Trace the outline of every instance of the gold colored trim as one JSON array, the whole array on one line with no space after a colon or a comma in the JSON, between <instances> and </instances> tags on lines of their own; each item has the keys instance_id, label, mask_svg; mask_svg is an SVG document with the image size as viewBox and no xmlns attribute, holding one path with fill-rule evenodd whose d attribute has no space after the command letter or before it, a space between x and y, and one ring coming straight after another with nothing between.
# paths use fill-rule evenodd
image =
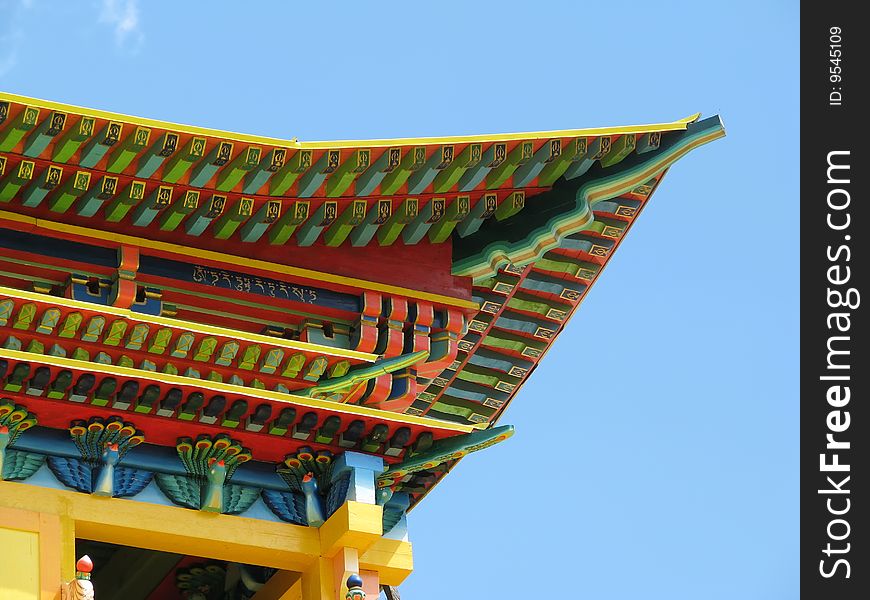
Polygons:
<instances>
[{"instance_id":1,"label":"gold colored trim","mask_svg":"<svg viewBox=\"0 0 870 600\"><path fill-rule=\"evenodd\" d=\"M140 313L116 307L91 303L0 286L0 296L15 298L22 300L53 304L76 310L84 310L98 312L123 318L188 332L225 337L245 342L261 344L299 351L307 351L334 357L354 359L370 362L376 361L380 355L304 342L288 340L187 321Z\"/></svg>"},{"instance_id":2,"label":"gold colored trim","mask_svg":"<svg viewBox=\"0 0 870 600\"><path fill-rule=\"evenodd\" d=\"M213 251L146 239L127 235L44 220L7 211L0 210L0 219L26 224L38 228L121 244L128 244L175 254L183 257L187 262L192 257L243 267L247 267L291 276L388 293L464 309L479 310L479 305L472 301L349 277L236 256Z\"/></svg>"},{"instance_id":3,"label":"gold colored trim","mask_svg":"<svg viewBox=\"0 0 870 600\"><path fill-rule=\"evenodd\" d=\"M288 140L230 132L180 124L92 109L1 92L0 99L36 107L134 124L196 135L205 135L222 139L292 148L311 149L367 148L378 147L471 143L593 136L685 130L688 124L698 119L700 112L675 122L641 125L512 133L459 136L402 138L366 140L345 140L300 142L295 138Z\"/></svg>"},{"instance_id":4,"label":"gold colored trim","mask_svg":"<svg viewBox=\"0 0 870 600\"><path fill-rule=\"evenodd\" d=\"M189 386L221 393L294 404L302 407L339 412L403 424L415 425L429 428L466 433L474 431L475 427L424 417L419 417L360 406L334 402L229 384L131 368L53 356L0 348L0 358L39 363L64 368L75 369L115 376L143 378L171 385Z\"/></svg>"}]
</instances>

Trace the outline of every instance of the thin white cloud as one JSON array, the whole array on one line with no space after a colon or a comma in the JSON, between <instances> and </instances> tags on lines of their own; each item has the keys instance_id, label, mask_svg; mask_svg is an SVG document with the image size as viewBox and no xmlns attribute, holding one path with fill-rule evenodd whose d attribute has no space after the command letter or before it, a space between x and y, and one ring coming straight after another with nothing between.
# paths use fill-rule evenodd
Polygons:
<instances>
[{"instance_id":1,"label":"thin white cloud","mask_svg":"<svg viewBox=\"0 0 870 600\"><path fill-rule=\"evenodd\" d=\"M102 0L99 21L108 25L113 28L117 45L124 45L129 42L135 45L139 44L144 40L144 35L140 28L140 22L138 0Z\"/></svg>"}]
</instances>

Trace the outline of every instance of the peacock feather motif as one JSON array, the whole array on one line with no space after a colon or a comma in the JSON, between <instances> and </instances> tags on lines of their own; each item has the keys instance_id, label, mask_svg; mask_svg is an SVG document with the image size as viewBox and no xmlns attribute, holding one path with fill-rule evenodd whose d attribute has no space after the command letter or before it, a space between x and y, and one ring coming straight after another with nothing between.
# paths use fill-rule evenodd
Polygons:
<instances>
[{"instance_id":1,"label":"peacock feather motif","mask_svg":"<svg viewBox=\"0 0 870 600\"><path fill-rule=\"evenodd\" d=\"M307 447L302 447L294 454L287 455L277 471L288 487L290 491L263 490L263 500L280 519L298 524L320 527L329 516L343 504L350 482L350 473L343 474L338 481L331 483L334 456L331 452L323 450L316 453Z\"/></svg>"},{"instance_id":2,"label":"peacock feather motif","mask_svg":"<svg viewBox=\"0 0 870 600\"><path fill-rule=\"evenodd\" d=\"M144 441L144 435L131 423L123 421L120 417L115 416L105 419L94 417L88 421L76 420L71 423L69 429L71 437L82 458L73 458L50 456L47 460L49 468L63 484L82 492L109 497L119 497L134 496L143 490L151 481L153 475L146 471L119 466L118 464L128 451Z\"/></svg>"},{"instance_id":3,"label":"peacock feather motif","mask_svg":"<svg viewBox=\"0 0 870 600\"><path fill-rule=\"evenodd\" d=\"M10 448L24 431L34 426L37 422L36 414L30 413L26 407L16 404L5 398L0 400L0 480L23 480L31 476L41 467L45 460L43 455L16 450Z\"/></svg>"},{"instance_id":4,"label":"peacock feather motif","mask_svg":"<svg viewBox=\"0 0 870 600\"><path fill-rule=\"evenodd\" d=\"M176 449L188 475L156 474L155 479L162 492L176 504L198 510L217 513L238 514L248 509L256 500L260 493L260 489L228 483L238 466L252 459L251 452L237 441L224 434L220 434L212 438L206 435L200 435L195 441L187 437L179 438Z\"/></svg>"},{"instance_id":5,"label":"peacock feather motif","mask_svg":"<svg viewBox=\"0 0 870 600\"><path fill-rule=\"evenodd\" d=\"M176 586L185 600L223 600L225 596L224 592L225 588L226 570L224 566L214 563L192 564L185 568L181 568L176 571Z\"/></svg>"}]
</instances>

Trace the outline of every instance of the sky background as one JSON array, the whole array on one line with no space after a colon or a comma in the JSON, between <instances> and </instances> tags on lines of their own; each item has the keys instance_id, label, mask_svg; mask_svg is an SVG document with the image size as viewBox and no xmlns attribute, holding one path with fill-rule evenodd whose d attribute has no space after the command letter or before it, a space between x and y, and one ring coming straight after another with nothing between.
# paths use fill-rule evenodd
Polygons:
<instances>
[{"instance_id":1,"label":"sky background","mask_svg":"<svg viewBox=\"0 0 870 600\"><path fill-rule=\"evenodd\" d=\"M783 600L798 598L798 146L798 2L673 2L240 2L0 0L0 90L155 119L276 137L311 140L489 133L651 123L674 120L698 112L721 115L729 135L678 160L565 331L501 420L518 428L512 440L465 459L410 516L416 570L401 588L403 599L526 597Z\"/></svg>"}]
</instances>

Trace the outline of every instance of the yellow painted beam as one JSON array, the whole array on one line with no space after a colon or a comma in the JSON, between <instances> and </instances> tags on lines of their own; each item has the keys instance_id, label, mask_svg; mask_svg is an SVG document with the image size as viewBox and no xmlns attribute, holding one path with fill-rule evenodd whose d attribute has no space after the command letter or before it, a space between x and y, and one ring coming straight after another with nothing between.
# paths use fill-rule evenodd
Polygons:
<instances>
[{"instance_id":1,"label":"yellow painted beam","mask_svg":"<svg viewBox=\"0 0 870 600\"><path fill-rule=\"evenodd\" d=\"M278 523L236 516L221 515L124 499L104 498L76 492L52 489L14 482L0 481L0 506L67 517L75 521L75 537L142 548L237 562L259 564L287 570L302 571L314 562L320 554L320 542L317 529L284 523Z\"/></svg>"},{"instance_id":2,"label":"yellow painted beam","mask_svg":"<svg viewBox=\"0 0 870 600\"><path fill-rule=\"evenodd\" d=\"M375 418L381 421L417 425L435 429L467 433L477 430L474 426L448 422L425 417L397 413L355 405L338 403L330 401L220 382L114 365L84 361L63 357L37 354L15 350L0 348L0 358L22 361L37 362L42 364L121 377L143 378L171 385L191 386L210 391L293 404L297 406L340 412L347 414Z\"/></svg>"},{"instance_id":3,"label":"yellow painted beam","mask_svg":"<svg viewBox=\"0 0 870 600\"><path fill-rule=\"evenodd\" d=\"M73 579L75 562L74 531L71 519L54 514L40 512L23 508L4 506L0 503L0 549L15 548L15 557L10 551L9 558L0 563L12 563L14 573L23 574L28 581L30 577L26 575L27 565L16 564L16 557L32 566L31 559L35 560L38 577L38 595L29 596L41 600L61 600L61 583ZM0 587L8 579L4 564L0 564ZM19 536L17 541L12 539L15 535L9 531L16 531L29 534L26 540ZM31 542L32 536L36 536L35 559ZM12 593L11 588L4 588L4 593Z\"/></svg>"},{"instance_id":4,"label":"yellow painted beam","mask_svg":"<svg viewBox=\"0 0 870 600\"><path fill-rule=\"evenodd\" d=\"M412 289L296 267L175 244L140 238L123 234L65 224L0 210L0 219L24 224L37 228L120 244L134 245L145 248L171 253L188 262L193 258L198 258L216 263L273 272L278 274L375 291L411 298L425 300L438 304L460 308L478 310L479 306L476 302Z\"/></svg>"},{"instance_id":5,"label":"yellow painted beam","mask_svg":"<svg viewBox=\"0 0 870 600\"><path fill-rule=\"evenodd\" d=\"M408 542L381 538L360 556L359 560L360 568L378 572L381 584L397 586L401 584L413 570L413 561L412 544Z\"/></svg>"},{"instance_id":6,"label":"yellow painted beam","mask_svg":"<svg viewBox=\"0 0 870 600\"><path fill-rule=\"evenodd\" d=\"M253 596L252 600L302 600L302 574L290 571L279 571L272 575L263 587Z\"/></svg>"},{"instance_id":7,"label":"yellow painted beam","mask_svg":"<svg viewBox=\"0 0 870 600\"><path fill-rule=\"evenodd\" d=\"M197 135L205 135L233 141L238 141L256 144L266 144L290 148L319 149L358 148L452 144L558 138L588 136L613 135L659 131L684 130L688 124L698 119L700 113L672 122L643 125L512 133L438 137L397 138L391 139L322 141L300 142L295 138L288 140L230 132L180 124L92 109L1 92L0 99L35 107L138 125Z\"/></svg>"},{"instance_id":8,"label":"yellow painted beam","mask_svg":"<svg viewBox=\"0 0 870 600\"><path fill-rule=\"evenodd\" d=\"M193 322L140 313L126 309L92 303L0 286L0 297L5 297L51 304L77 310L95 311L143 323L147 323L182 331L227 337L238 341L262 344L298 351L307 351L330 356L374 362L379 356L374 354L311 343L287 340L280 338L256 334Z\"/></svg>"},{"instance_id":9,"label":"yellow painted beam","mask_svg":"<svg viewBox=\"0 0 870 600\"><path fill-rule=\"evenodd\" d=\"M347 501L319 528L320 534L322 555L326 557L332 557L345 548L352 548L362 553L372 546L382 535L383 510L381 506L353 501Z\"/></svg>"}]
</instances>

